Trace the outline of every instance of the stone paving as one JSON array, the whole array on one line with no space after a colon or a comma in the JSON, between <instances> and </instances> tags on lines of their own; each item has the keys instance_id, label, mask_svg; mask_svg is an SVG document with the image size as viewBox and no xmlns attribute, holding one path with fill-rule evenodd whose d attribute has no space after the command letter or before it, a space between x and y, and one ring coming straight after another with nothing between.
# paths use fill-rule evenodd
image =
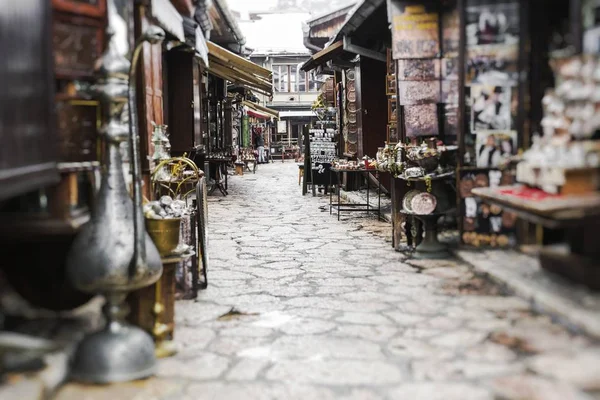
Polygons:
<instances>
[{"instance_id":1,"label":"stone paving","mask_svg":"<svg viewBox=\"0 0 600 400\"><path fill-rule=\"evenodd\" d=\"M410 261L390 247L390 224L358 213L343 215L341 222L329 214L327 197L301 196L295 163L260 165L256 173L229 179L229 197L210 196L210 255L209 286L196 301L177 302L175 337L181 348L177 356L160 361L158 377L142 382L97 388L68 385L57 395L57 399L155 399L159 400L226 399L379 399L468 400L501 399L543 400L600 399L600 346L591 339L570 333L545 316L533 314L530 304L516 297L504 295L498 287L474 274L468 266L455 261Z\"/></svg>"}]
</instances>

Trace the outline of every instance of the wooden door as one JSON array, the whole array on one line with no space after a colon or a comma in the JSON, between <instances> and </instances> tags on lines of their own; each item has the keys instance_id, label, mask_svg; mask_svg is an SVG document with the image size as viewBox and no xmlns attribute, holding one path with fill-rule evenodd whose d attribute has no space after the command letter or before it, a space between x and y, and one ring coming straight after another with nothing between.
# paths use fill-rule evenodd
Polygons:
<instances>
[{"instance_id":1,"label":"wooden door","mask_svg":"<svg viewBox=\"0 0 600 400\"><path fill-rule=\"evenodd\" d=\"M54 92L52 77L53 68L51 60L51 12L49 2L42 0L24 2L14 1L3 2L0 8L0 47L2 51L3 60L0 64L0 85L2 93L0 99L0 200L10 198L56 182L59 177L57 170L56 134L52 109Z\"/></svg>"},{"instance_id":2,"label":"wooden door","mask_svg":"<svg viewBox=\"0 0 600 400\"><path fill-rule=\"evenodd\" d=\"M148 171L149 167L148 156L152 155L154 151L152 147L151 140L153 127L152 122L159 124L164 124L163 111L163 90L162 67L162 48L160 44L152 45L146 43L144 45L142 61L143 69L143 87L144 111L141 115L140 122L140 129L145 126L145 131L140 131L141 140L144 144L142 146L143 151L142 158L142 164L145 171Z\"/></svg>"},{"instance_id":3,"label":"wooden door","mask_svg":"<svg viewBox=\"0 0 600 400\"><path fill-rule=\"evenodd\" d=\"M201 87L200 87L202 83L200 66L198 60L195 58L193 58L193 80L192 84L193 88L193 107L194 113L193 117L194 125L194 141L193 146L197 147L203 144L202 137L202 110Z\"/></svg>"}]
</instances>

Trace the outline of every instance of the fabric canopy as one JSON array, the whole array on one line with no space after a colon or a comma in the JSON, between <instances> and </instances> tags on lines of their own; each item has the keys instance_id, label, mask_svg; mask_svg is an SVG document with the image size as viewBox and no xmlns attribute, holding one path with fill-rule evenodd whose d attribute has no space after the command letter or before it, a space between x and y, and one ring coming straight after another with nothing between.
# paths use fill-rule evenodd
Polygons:
<instances>
[{"instance_id":1,"label":"fabric canopy","mask_svg":"<svg viewBox=\"0 0 600 400\"><path fill-rule=\"evenodd\" d=\"M266 107L260 105L249 101L243 101L243 105L247 107L255 113L259 115L266 115L266 118L274 118L279 119L279 115L280 115L279 111Z\"/></svg>"},{"instance_id":2,"label":"fabric canopy","mask_svg":"<svg viewBox=\"0 0 600 400\"><path fill-rule=\"evenodd\" d=\"M210 66L208 68L208 72L223 79L257 91L266 95L271 96L273 92L272 77L272 72L253 63L209 41L207 42Z\"/></svg>"},{"instance_id":3,"label":"fabric canopy","mask_svg":"<svg viewBox=\"0 0 600 400\"><path fill-rule=\"evenodd\" d=\"M249 109L248 108L247 114L252 117L262 119L271 119L272 117L272 116L265 114Z\"/></svg>"}]
</instances>

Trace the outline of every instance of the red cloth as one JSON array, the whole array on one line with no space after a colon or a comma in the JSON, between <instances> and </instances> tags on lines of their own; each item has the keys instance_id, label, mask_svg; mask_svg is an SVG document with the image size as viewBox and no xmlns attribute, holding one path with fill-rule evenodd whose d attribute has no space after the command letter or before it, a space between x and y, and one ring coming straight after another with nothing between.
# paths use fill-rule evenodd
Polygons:
<instances>
[{"instance_id":1,"label":"red cloth","mask_svg":"<svg viewBox=\"0 0 600 400\"><path fill-rule=\"evenodd\" d=\"M550 194L543 191L539 189L523 186L523 187L512 189L502 189L498 192L503 195L512 196L528 200L542 201L551 198L556 198L561 197L560 195Z\"/></svg>"}]
</instances>

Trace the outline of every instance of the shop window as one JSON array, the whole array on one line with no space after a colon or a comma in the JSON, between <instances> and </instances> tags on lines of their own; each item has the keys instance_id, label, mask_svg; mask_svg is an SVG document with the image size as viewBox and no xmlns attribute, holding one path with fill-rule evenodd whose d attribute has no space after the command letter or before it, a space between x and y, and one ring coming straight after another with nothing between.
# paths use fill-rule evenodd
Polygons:
<instances>
[{"instance_id":1,"label":"shop window","mask_svg":"<svg viewBox=\"0 0 600 400\"><path fill-rule=\"evenodd\" d=\"M308 72L301 71L297 65L273 65L273 78L274 90L277 92L314 92L319 91L321 84L316 78L314 72Z\"/></svg>"},{"instance_id":2,"label":"shop window","mask_svg":"<svg viewBox=\"0 0 600 400\"><path fill-rule=\"evenodd\" d=\"M302 71L300 71L300 73L298 75L298 91L301 92L306 92L307 90L307 81L308 75L306 72Z\"/></svg>"},{"instance_id":3,"label":"shop window","mask_svg":"<svg viewBox=\"0 0 600 400\"><path fill-rule=\"evenodd\" d=\"M274 65L273 68L273 79L274 91L279 92L288 92L288 82L289 74L287 65Z\"/></svg>"},{"instance_id":4,"label":"shop window","mask_svg":"<svg viewBox=\"0 0 600 400\"><path fill-rule=\"evenodd\" d=\"M320 89L321 84L317 79L315 74L314 71L309 71L311 72L307 73L308 77L308 91L313 92L319 91Z\"/></svg>"},{"instance_id":5,"label":"shop window","mask_svg":"<svg viewBox=\"0 0 600 400\"><path fill-rule=\"evenodd\" d=\"M297 66L293 65L289 66L290 74L289 73L290 79L290 92L296 92L297 90L297 86L298 70Z\"/></svg>"}]
</instances>

